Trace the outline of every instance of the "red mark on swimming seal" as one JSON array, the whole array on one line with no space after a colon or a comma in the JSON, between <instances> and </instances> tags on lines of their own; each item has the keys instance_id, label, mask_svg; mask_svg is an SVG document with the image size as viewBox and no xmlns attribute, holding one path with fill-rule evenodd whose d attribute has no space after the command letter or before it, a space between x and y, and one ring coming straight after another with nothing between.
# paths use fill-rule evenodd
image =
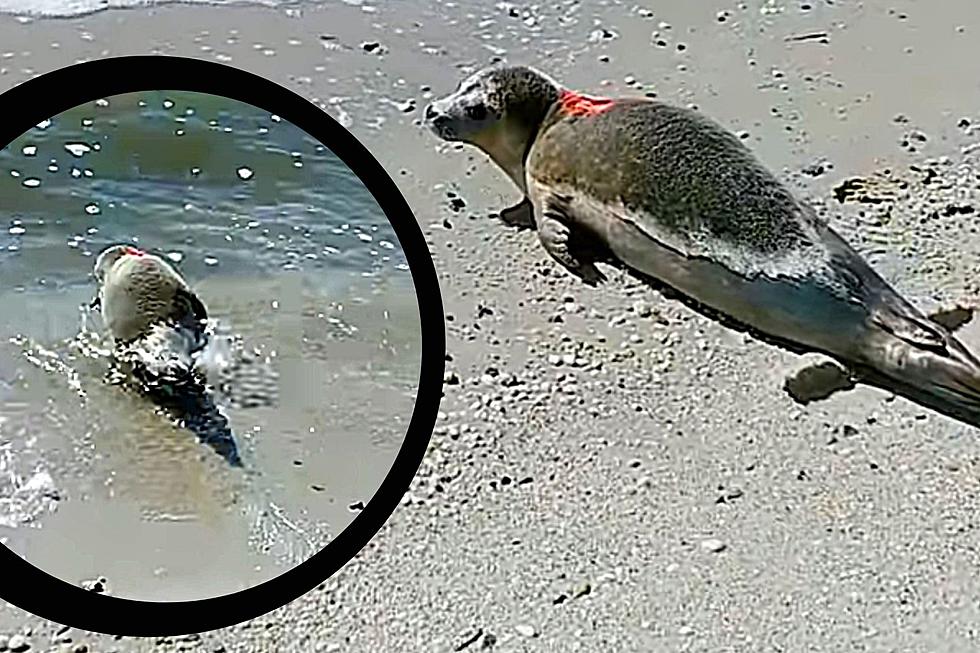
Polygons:
<instances>
[{"instance_id":1,"label":"red mark on swimming seal","mask_svg":"<svg viewBox=\"0 0 980 653\"><path fill-rule=\"evenodd\" d=\"M130 246L126 246L124 250L125 254L135 256L141 256L146 255L144 251L134 247Z\"/></svg>"},{"instance_id":2,"label":"red mark on swimming seal","mask_svg":"<svg viewBox=\"0 0 980 653\"><path fill-rule=\"evenodd\" d=\"M610 98L590 96L575 92L564 88L559 95L560 110L567 115L580 116L594 116L603 113L612 107L615 101Z\"/></svg>"}]
</instances>

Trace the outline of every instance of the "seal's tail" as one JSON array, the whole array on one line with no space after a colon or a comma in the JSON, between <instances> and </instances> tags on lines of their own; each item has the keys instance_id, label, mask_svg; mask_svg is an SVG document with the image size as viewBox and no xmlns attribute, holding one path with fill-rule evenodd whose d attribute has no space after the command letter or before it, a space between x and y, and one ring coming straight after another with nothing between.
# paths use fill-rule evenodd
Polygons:
<instances>
[{"instance_id":1,"label":"seal's tail","mask_svg":"<svg viewBox=\"0 0 980 653\"><path fill-rule=\"evenodd\" d=\"M892 391L926 407L976 427L980 428L980 360L945 328L923 316L907 305L893 307L877 313L871 342L870 355L860 371L862 381Z\"/></svg>"}]
</instances>

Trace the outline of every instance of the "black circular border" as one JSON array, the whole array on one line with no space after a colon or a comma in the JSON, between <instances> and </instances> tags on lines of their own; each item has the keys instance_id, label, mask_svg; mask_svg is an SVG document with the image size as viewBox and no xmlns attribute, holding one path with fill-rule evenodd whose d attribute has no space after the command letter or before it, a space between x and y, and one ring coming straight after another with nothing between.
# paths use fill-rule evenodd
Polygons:
<instances>
[{"instance_id":1,"label":"black circular border","mask_svg":"<svg viewBox=\"0 0 980 653\"><path fill-rule=\"evenodd\" d=\"M0 143L2 148L44 120L82 104L118 94L154 90L202 92L244 102L288 120L334 152L366 186L381 207L392 226L408 260L419 306L422 338L420 378L416 402L406 437L390 470L374 496L346 529L309 559L269 581L237 593L193 601L167 602L140 601L93 593L37 569L4 546L0 546L0 598L45 619L89 631L132 636L159 636L195 633L231 626L277 609L316 587L353 558L371 539L397 507L419 467L431 436L441 399L446 347L443 306L435 268L420 228L410 208L386 170L355 137L320 108L285 87L251 73L226 65L193 58L154 55L117 57L79 63L26 81L0 95Z\"/></svg>"}]
</instances>

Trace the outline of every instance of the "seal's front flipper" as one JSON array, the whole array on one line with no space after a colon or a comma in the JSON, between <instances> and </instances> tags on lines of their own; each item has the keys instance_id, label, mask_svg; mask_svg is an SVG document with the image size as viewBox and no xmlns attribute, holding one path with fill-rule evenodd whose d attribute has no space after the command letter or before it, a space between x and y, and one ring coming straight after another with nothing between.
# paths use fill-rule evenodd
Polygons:
<instances>
[{"instance_id":1,"label":"seal's front flipper","mask_svg":"<svg viewBox=\"0 0 980 653\"><path fill-rule=\"evenodd\" d=\"M551 256L570 272L588 285L594 286L606 280L605 276L595 265L597 259L594 252L587 246L588 236L571 226L572 223L564 209L565 202L559 196L549 195L542 203L542 209L538 222L538 233L541 243Z\"/></svg>"},{"instance_id":2,"label":"seal's front flipper","mask_svg":"<svg viewBox=\"0 0 980 653\"><path fill-rule=\"evenodd\" d=\"M784 383L784 389L791 398L798 403L805 405L811 402L823 400L839 392L853 389L856 384L856 380L852 374L832 360L826 360L802 368L787 377Z\"/></svg>"},{"instance_id":3,"label":"seal's front flipper","mask_svg":"<svg viewBox=\"0 0 980 653\"><path fill-rule=\"evenodd\" d=\"M955 332L964 326L972 320L976 307L963 305L962 303L958 303L950 307L942 308L928 315L930 320L942 326L951 332Z\"/></svg>"},{"instance_id":4,"label":"seal's front flipper","mask_svg":"<svg viewBox=\"0 0 980 653\"><path fill-rule=\"evenodd\" d=\"M530 201L525 197L521 202L516 205L501 210L499 214L500 220L507 225L521 230L534 229L536 226L533 213L533 207Z\"/></svg>"}]
</instances>

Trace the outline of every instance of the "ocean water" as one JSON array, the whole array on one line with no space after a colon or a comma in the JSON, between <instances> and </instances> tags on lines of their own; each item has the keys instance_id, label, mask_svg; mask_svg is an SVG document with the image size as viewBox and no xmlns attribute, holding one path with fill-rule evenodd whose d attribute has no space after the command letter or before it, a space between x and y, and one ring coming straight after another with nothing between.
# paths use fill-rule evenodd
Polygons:
<instances>
[{"instance_id":1,"label":"ocean water","mask_svg":"<svg viewBox=\"0 0 980 653\"><path fill-rule=\"evenodd\" d=\"M293 0L137 0L0 0L0 13L5 13L28 17L52 17L63 18L84 15L115 8L130 8L179 3L188 4L233 5L292 6L300 4ZM348 4L363 4L357 0L343 0ZM311 0L312 5L319 0Z\"/></svg>"},{"instance_id":2,"label":"ocean water","mask_svg":"<svg viewBox=\"0 0 980 653\"><path fill-rule=\"evenodd\" d=\"M0 151L0 347L0 540L34 564L72 583L103 575L115 595L156 600L203 598L258 584L309 556L347 526L387 474L410 421L419 372L419 315L407 263L394 232L371 194L334 153L288 122L248 105L209 95L159 91L106 98L47 119ZM206 304L220 337L240 343L241 357L214 398L241 450L246 470L236 470L144 397L106 382L108 358L99 314L85 308L97 291L91 273L95 257L107 244L132 243L170 259Z\"/></svg>"}]
</instances>

